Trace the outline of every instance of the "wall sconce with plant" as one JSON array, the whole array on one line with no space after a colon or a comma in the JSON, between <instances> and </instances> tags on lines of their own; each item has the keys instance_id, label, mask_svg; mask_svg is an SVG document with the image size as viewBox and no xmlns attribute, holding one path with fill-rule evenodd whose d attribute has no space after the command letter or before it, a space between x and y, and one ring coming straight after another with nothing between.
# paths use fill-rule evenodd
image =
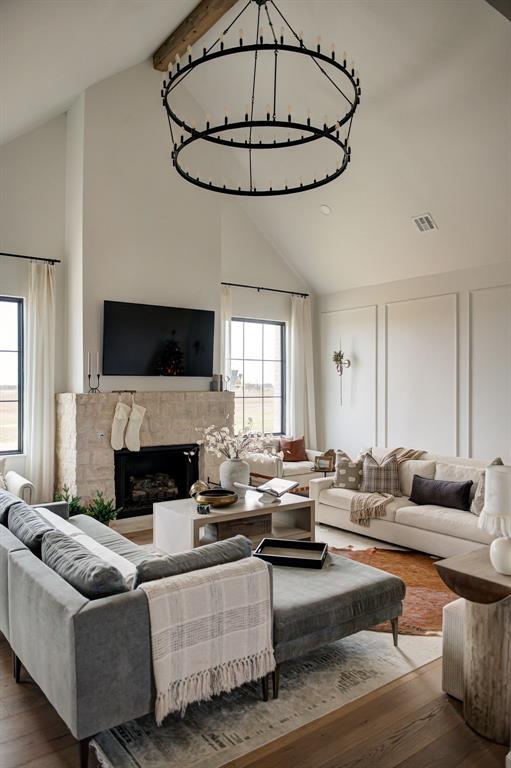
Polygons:
<instances>
[{"instance_id":1,"label":"wall sconce with plant","mask_svg":"<svg viewBox=\"0 0 511 768\"><path fill-rule=\"evenodd\" d=\"M336 367L336 369L340 377L340 403L342 406L342 377L345 369L351 368L351 361L345 357L345 354L340 348L339 351L334 351L332 359Z\"/></svg>"}]
</instances>

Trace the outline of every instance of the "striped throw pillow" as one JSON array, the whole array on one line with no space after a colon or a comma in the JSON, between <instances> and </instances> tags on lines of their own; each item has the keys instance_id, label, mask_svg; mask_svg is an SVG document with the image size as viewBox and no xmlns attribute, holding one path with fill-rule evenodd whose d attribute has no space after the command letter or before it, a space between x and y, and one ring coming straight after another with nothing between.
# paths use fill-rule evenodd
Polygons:
<instances>
[{"instance_id":1,"label":"striped throw pillow","mask_svg":"<svg viewBox=\"0 0 511 768\"><path fill-rule=\"evenodd\" d=\"M370 453L366 453L363 460L362 479L359 490L364 493L373 493L377 492L390 494L394 496L401 496L399 476L399 467L397 459L395 455L390 455L385 457L380 464Z\"/></svg>"}]
</instances>

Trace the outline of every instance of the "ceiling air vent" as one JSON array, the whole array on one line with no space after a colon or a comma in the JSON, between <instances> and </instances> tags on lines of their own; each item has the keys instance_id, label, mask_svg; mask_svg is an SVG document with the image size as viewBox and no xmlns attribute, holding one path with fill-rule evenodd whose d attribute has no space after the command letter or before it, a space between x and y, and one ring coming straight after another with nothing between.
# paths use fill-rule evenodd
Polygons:
<instances>
[{"instance_id":1,"label":"ceiling air vent","mask_svg":"<svg viewBox=\"0 0 511 768\"><path fill-rule=\"evenodd\" d=\"M430 213L425 213L425 214L412 218L418 228L421 232L430 231L428 230L438 229L436 224L432 217Z\"/></svg>"}]
</instances>

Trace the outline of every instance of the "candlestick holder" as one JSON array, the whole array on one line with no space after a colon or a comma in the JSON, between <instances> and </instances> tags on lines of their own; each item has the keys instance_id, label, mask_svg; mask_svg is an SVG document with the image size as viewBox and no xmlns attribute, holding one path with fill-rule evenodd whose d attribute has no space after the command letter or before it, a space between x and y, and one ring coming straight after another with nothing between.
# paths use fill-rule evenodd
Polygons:
<instances>
[{"instance_id":1,"label":"candlestick holder","mask_svg":"<svg viewBox=\"0 0 511 768\"><path fill-rule=\"evenodd\" d=\"M99 389L100 382L100 378L101 378L99 373L96 374L97 379L97 383L95 387L91 384L92 376L89 372L88 376L89 392L90 393L100 393L100 387Z\"/></svg>"}]
</instances>

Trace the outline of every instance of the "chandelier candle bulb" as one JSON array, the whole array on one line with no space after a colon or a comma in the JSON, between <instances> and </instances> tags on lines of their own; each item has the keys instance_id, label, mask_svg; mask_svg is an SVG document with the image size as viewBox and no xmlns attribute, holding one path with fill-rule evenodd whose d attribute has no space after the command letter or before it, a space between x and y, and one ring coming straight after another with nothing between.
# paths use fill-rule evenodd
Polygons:
<instances>
[{"instance_id":1,"label":"chandelier candle bulb","mask_svg":"<svg viewBox=\"0 0 511 768\"><path fill-rule=\"evenodd\" d=\"M316 40L317 48L317 49L318 54L321 50L321 37L319 36L317 36Z\"/></svg>"}]
</instances>

